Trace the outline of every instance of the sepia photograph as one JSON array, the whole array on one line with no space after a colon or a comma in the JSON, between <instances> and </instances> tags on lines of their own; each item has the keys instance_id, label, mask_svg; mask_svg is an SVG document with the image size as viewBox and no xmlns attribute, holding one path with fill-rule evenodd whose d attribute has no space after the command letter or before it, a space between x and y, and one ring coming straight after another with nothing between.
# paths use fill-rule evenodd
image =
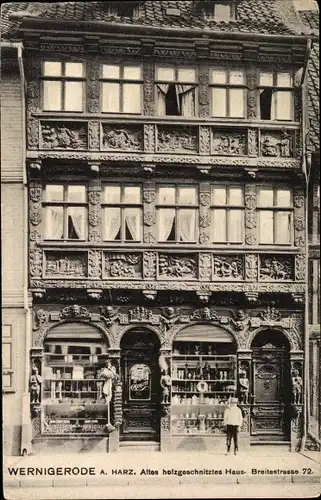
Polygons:
<instances>
[{"instance_id":1,"label":"sepia photograph","mask_svg":"<svg viewBox=\"0 0 321 500\"><path fill-rule=\"evenodd\" d=\"M321 493L320 201L319 62L319 10L317 0L108 0L100 1L4 2L1 8L1 201L3 495L6 500L61 500L213 498L317 498Z\"/></svg>"}]
</instances>

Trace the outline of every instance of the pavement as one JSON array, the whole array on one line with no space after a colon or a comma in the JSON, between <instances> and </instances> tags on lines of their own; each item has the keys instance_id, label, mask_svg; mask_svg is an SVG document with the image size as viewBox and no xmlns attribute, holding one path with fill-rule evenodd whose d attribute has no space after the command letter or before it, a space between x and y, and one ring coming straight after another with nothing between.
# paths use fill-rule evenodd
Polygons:
<instances>
[{"instance_id":1,"label":"pavement","mask_svg":"<svg viewBox=\"0 0 321 500\"><path fill-rule=\"evenodd\" d=\"M305 497L318 496L321 492L321 454L316 452L292 453L268 446L229 456L222 453L214 452L177 451L169 452L144 451L130 452L83 454L61 454L3 458L5 498L9 500L28 499L76 499L153 498L186 498L241 497L253 497L278 498L282 491L284 496ZM272 496L266 496L269 490Z\"/></svg>"}]
</instances>

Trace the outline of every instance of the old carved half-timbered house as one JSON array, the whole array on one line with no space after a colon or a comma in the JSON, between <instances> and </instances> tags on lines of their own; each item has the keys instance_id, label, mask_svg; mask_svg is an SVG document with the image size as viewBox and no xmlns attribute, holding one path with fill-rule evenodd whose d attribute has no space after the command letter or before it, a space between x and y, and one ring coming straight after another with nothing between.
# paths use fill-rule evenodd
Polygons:
<instances>
[{"instance_id":1,"label":"old carved half-timbered house","mask_svg":"<svg viewBox=\"0 0 321 500\"><path fill-rule=\"evenodd\" d=\"M6 298L3 322L5 452L11 454L94 450L113 452L134 442L144 449L173 450L222 450L225 446L222 415L230 397L238 397L244 418L240 436L242 450L273 443L295 452L306 444L309 412L307 403L308 359L306 152L307 64L313 44L290 0L222 0L148 1L25 3L6 4L2 12L3 38L4 138L3 189L5 194L4 243Z\"/></svg>"}]
</instances>

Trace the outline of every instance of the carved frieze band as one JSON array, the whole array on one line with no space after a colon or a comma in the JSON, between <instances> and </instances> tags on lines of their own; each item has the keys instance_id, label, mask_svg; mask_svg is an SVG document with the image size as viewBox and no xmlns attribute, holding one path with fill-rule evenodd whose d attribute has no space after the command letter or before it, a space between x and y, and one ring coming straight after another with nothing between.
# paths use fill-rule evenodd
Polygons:
<instances>
[{"instance_id":1,"label":"carved frieze band","mask_svg":"<svg viewBox=\"0 0 321 500\"><path fill-rule=\"evenodd\" d=\"M256 186L253 184L247 184L245 187L245 241L246 245L257 245L257 215L256 211L257 201Z\"/></svg>"}]
</instances>

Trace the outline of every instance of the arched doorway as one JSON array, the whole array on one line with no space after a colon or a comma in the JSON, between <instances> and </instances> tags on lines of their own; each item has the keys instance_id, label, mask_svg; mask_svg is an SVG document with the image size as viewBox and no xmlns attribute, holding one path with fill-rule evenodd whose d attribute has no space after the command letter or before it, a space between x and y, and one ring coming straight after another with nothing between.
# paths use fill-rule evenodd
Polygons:
<instances>
[{"instance_id":1,"label":"arched doorway","mask_svg":"<svg viewBox=\"0 0 321 500\"><path fill-rule=\"evenodd\" d=\"M41 428L42 434L46 436L64 436L64 438L79 436L104 436L106 432L107 415L106 410L106 404L102 392L103 380L100 375L107 357L108 342L103 332L96 327L87 323L75 322L68 322L53 327L48 333L44 340L43 367L42 365Z\"/></svg>"},{"instance_id":2,"label":"arched doorway","mask_svg":"<svg viewBox=\"0 0 321 500\"><path fill-rule=\"evenodd\" d=\"M159 441L160 435L160 370L158 361L159 357L160 342L156 334L146 328L133 328L125 333L121 341L121 379L123 383L123 422L120 432L120 441Z\"/></svg>"},{"instance_id":3,"label":"arched doorway","mask_svg":"<svg viewBox=\"0 0 321 500\"><path fill-rule=\"evenodd\" d=\"M251 441L286 441L290 439L291 385L289 352L290 348L288 340L282 332L273 330L266 330L257 334L251 345L252 353L252 400L251 423Z\"/></svg>"}]
</instances>

